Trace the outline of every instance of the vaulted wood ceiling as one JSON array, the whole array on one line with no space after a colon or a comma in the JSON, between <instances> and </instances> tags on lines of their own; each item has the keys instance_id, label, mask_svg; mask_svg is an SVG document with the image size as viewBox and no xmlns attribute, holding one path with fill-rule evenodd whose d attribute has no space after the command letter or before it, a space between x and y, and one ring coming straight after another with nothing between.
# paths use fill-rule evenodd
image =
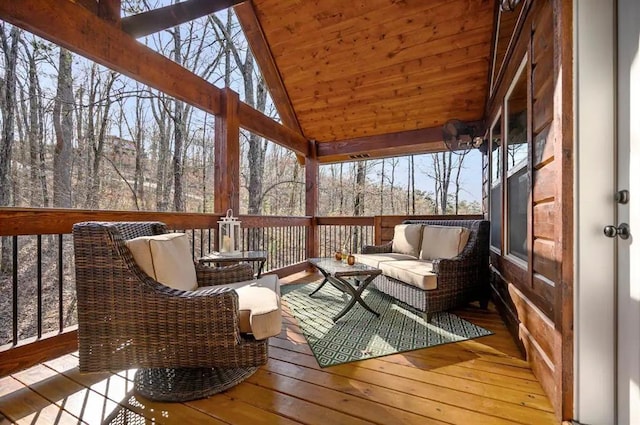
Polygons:
<instances>
[{"instance_id":1,"label":"vaulted wood ceiling","mask_svg":"<svg viewBox=\"0 0 640 425\"><path fill-rule=\"evenodd\" d=\"M317 140L322 159L339 159L346 154L367 153L369 146L376 156L391 148L398 152L442 149L440 128L448 119L457 118L466 121L477 121L483 118L488 90L491 46L496 2L492 0L288 0L252 0L234 7L259 63L285 125L301 131L309 139Z\"/></svg>"}]
</instances>

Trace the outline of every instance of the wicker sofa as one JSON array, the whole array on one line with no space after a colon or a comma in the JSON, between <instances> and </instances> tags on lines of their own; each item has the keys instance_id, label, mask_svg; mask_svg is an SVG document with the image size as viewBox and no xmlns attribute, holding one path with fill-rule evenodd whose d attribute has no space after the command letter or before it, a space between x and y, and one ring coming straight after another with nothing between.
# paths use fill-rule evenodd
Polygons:
<instances>
[{"instance_id":1,"label":"wicker sofa","mask_svg":"<svg viewBox=\"0 0 640 425\"><path fill-rule=\"evenodd\" d=\"M373 281L370 286L395 298L415 308L423 313L427 321L431 320L432 314L457 307L472 301L479 301L482 307L486 308L489 298L489 222L484 220L405 220L402 225L396 226L393 240L385 244L376 246L364 246L361 254L356 255L357 261L381 269L383 273Z\"/></svg>"}]
</instances>

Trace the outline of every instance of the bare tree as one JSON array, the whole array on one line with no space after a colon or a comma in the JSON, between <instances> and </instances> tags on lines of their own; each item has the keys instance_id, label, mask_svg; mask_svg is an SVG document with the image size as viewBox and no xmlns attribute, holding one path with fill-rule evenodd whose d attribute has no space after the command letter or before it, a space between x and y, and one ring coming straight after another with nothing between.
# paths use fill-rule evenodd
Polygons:
<instances>
[{"instance_id":1,"label":"bare tree","mask_svg":"<svg viewBox=\"0 0 640 425\"><path fill-rule=\"evenodd\" d=\"M73 111L72 68L72 54L64 48L59 48L59 61L57 93L54 106L53 117L56 140L54 156L54 183L53 203L55 207L72 208L71 185L71 166L73 123L72 117Z\"/></svg>"},{"instance_id":2,"label":"bare tree","mask_svg":"<svg viewBox=\"0 0 640 425\"><path fill-rule=\"evenodd\" d=\"M432 154L432 171L426 174L434 179L435 189L435 212L441 214L447 214L449 211L449 201L452 173L455 168L456 171L454 182L456 186L454 211L458 211L460 185L461 171L463 167L463 163L468 151L461 151L454 153L450 151Z\"/></svg>"},{"instance_id":3,"label":"bare tree","mask_svg":"<svg viewBox=\"0 0 640 425\"><path fill-rule=\"evenodd\" d=\"M29 197L31 206L48 206L49 201L48 194L44 156L44 109L42 105L42 92L39 81L37 61L41 60L39 43L34 39L29 45L23 38L22 43L27 58L28 68L28 113L23 113L27 135L29 150L29 164L30 174ZM27 102L22 102L25 107Z\"/></svg>"},{"instance_id":4,"label":"bare tree","mask_svg":"<svg viewBox=\"0 0 640 425\"><path fill-rule=\"evenodd\" d=\"M461 172L463 168L463 163L465 156L469 153L468 149L459 154L458 162L455 175L455 202L454 207L456 216L459 212L460 202L461 180Z\"/></svg>"},{"instance_id":5,"label":"bare tree","mask_svg":"<svg viewBox=\"0 0 640 425\"><path fill-rule=\"evenodd\" d=\"M168 125L168 109L165 102L168 100L165 95L158 93L157 97L151 103L151 108L156 124L157 131L155 137L156 141L155 145L156 153L156 189L155 193L156 203L156 209L159 211L167 211L169 202L169 194L171 189L172 181L169 177L169 169L168 160L170 149L170 137L171 131Z\"/></svg>"},{"instance_id":6,"label":"bare tree","mask_svg":"<svg viewBox=\"0 0 640 425\"><path fill-rule=\"evenodd\" d=\"M9 177L12 168L11 163L12 149L14 137L16 91L16 70L18 54L18 49L21 32L17 27L11 27L7 36L6 31L6 26L4 22L0 28L0 40L4 54L5 71L4 78L0 82L0 109L2 116L2 139L0 143L0 206L6 206L11 205L11 197ZM3 237L0 264L0 271L9 271L11 266L10 260L11 242L10 238Z\"/></svg>"},{"instance_id":7,"label":"bare tree","mask_svg":"<svg viewBox=\"0 0 640 425\"><path fill-rule=\"evenodd\" d=\"M115 71L110 71L100 96L99 112L98 114L101 118L97 136L91 137L92 144L91 146L93 157L92 165L89 176L90 185L87 195L87 207L92 208L97 208L101 184L101 166L104 153L104 149L109 123L111 106L113 102L111 91L114 83L118 75Z\"/></svg>"}]
</instances>

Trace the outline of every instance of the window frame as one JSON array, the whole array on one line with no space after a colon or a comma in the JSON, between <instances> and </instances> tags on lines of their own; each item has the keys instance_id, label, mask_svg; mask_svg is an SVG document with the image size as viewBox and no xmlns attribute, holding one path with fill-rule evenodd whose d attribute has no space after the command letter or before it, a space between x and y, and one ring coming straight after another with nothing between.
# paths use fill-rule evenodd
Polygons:
<instances>
[{"instance_id":1,"label":"window frame","mask_svg":"<svg viewBox=\"0 0 640 425\"><path fill-rule=\"evenodd\" d=\"M502 253L504 240L503 231L504 216L503 191L504 170L503 153L504 140L503 135L503 120L502 108L499 108L492 121L489 131L489 153L488 158L489 180L488 179L489 189L488 193L489 201L489 211L488 218L491 223L498 221L500 225L499 247L494 245L490 236L490 250L500 254ZM499 129L501 142L497 149L499 150L498 155L500 170L500 175L494 180L494 166L493 162L494 142L493 132L499 122ZM494 200L493 193L494 188L500 188L497 199L500 203L499 215L495 221L492 215L492 208Z\"/></svg>"},{"instance_id":2,"label":"window frame","mask_svg":"<svg viewBox=\"0 0 640 425\"><path fill-rule=\"evenodd\" d=\"M508 147L502 151L503 159L503 189L502 193L503 195L502 248L503 255L527 270L529 269L529 264L531 256L529 227L530 214L529 201L527 201L526 224L526 259L519 255L511 251L509 240L510 233L509 206L509 198L510 194L508 188L509 179L519 173L524 167L528 178L527 195L528 200L531 192L532 183L530 162L532 143L531 145L530 128L531 102L529 90L529 84L527 84L527 92L526 105L527 109L526 126L526 134L527 156L509 168L507 159L509 142L509 137L508 133L509 127L509 108L508 106L510 97L523 76L526 83L529 76L529 55L527 51L523 57L505 94L502 102L503 120L503 130L502 145Z\"/></svg>"}]
</instances>

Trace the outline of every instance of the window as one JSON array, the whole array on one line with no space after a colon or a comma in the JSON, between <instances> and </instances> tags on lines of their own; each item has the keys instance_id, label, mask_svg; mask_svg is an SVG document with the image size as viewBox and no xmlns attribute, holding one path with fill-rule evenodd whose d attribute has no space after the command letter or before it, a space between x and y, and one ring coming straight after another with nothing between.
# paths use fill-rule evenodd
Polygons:
<instances>
[{"instance_id":1,"label":"window","mask_svg":"<svg viewBox=\"0 0 640 425\"><path fill-rule=\"evenodd\" d=\"M528 257L527 242L527 228L529 193L529 180L528 159L529 155L528 132L528 104L526 70L527 59L525 58L520 66L515 79L507 94L505 105L506 128L505 133L506 153L505 151L507 215L506 227L507 233L507 253L513 255L526 261Z\"/></svg>"},{"instance_id":2,"label":"window","mask_svg":"<svg viewBox=\"0 0 640 425\"><path fill-rule=\"evenodd\" d=\"M491 228L490 241L492 246L500 250L502 246L501 234L502 230L502 170L502 120L499 114L491 127L490 136L490 162L490 193L489 200L490 204L489 213L489 217L491 224Z\"/></svg>"}]
</instances>

